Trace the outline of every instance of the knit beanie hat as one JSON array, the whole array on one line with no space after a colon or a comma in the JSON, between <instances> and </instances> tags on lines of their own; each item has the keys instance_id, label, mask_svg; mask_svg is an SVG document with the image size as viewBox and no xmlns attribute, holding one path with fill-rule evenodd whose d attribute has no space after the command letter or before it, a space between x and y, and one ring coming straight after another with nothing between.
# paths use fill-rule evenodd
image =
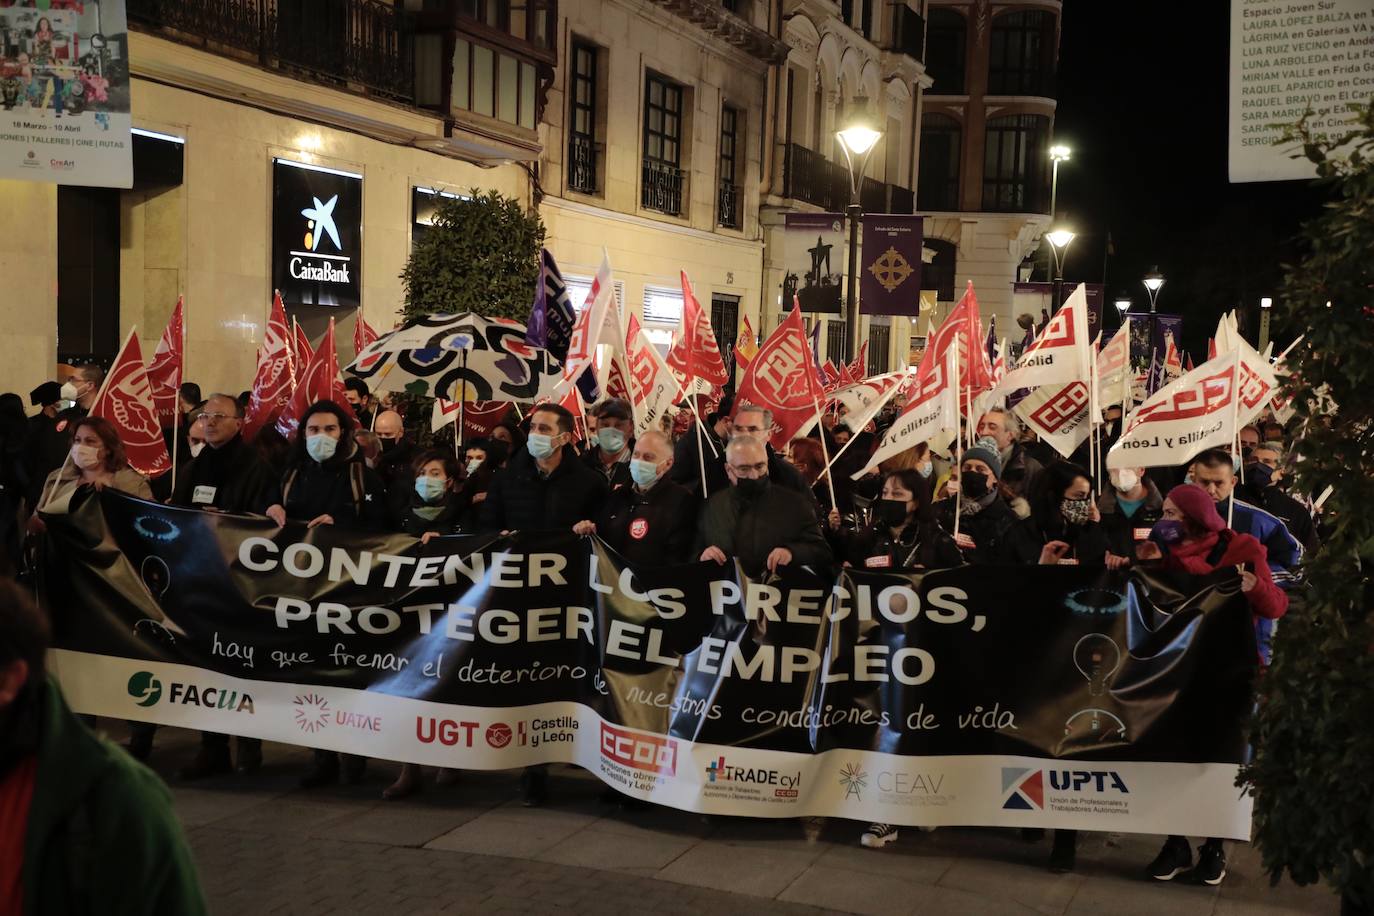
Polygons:
<instances>
[{"instance_id":1,"label":"knit beanie hat","mask_svg":"<svg viewBox=\"0 0 1374 916\"><path fill-rule=\"evenodd\" d=\"M974 459L981 461L989 467L997 478L1001 479L1003 470L1000 453L995 440L990 437L983 437L978 440L973 447L963 452L963 461Z\"/></svg>"},{"instance_id":2,"label":"knit beanie hat","mask_svg":"<svg viewBox=\"0 0 1374 916\"><path fill-rule=\"evenodd\" d=\"M1175 487L1169 491L1167 499L1173 502L1186 517L1197 526L1209 532L1218 532L1225 528L1226 524L1216 509L1216 504L1206 490L1194 484L1183 484Z\"/></svg>"}]
</instances>

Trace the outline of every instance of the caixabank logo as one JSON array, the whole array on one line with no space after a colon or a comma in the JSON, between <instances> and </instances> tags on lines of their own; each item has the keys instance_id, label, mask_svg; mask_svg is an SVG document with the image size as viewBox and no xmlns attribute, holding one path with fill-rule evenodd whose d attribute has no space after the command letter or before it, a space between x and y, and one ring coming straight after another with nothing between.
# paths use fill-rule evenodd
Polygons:
<instances>
[{"instance_id":1,"label":"caixabank logo","mask_svg":"<svg viewBox=\"0 0 1374 916\"><path fill-rule=\"evenodd\" d=\"M255 714L252 695L235 690L229 690L219 686L191 684L173 681L168 684L165 693L168 704L185 705L236 713ZM155 705L164 698L164 684L153 672L141 671L132 675L127 684L127 692L139 707L150 707Z\"/></svg>"},{"instance_id":2,"label":"caixabank logo","mask_svg":"<svg viewBox=\"0 0 1374 916\"><path fill-rule=\"evenodd\" d=\"M1037 811L1045 810L1061 813L1124 814L1130 811L1130 789L1119 771L1111 770L1098 770L1015 768L1003 767L1002 772L1003 810Z\"/></svg>"}]
</instances>

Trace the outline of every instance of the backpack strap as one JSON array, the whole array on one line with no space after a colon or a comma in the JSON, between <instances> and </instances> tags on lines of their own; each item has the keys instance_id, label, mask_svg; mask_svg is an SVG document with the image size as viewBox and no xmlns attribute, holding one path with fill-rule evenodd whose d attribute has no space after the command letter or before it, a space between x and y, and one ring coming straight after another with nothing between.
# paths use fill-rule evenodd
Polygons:
<instances>
[{"instance_id":1,"label":"backpack strap","mask_svg":"<svg viewBox=\"0 0 1374 916\"><path fill-rule=\"evenodd\" d=\"M1207 556L1206 561L1208 566L1215 567L1220 563L1222 558L1228 550L1232 540L1233 533L1231 529L1224 529L1218 533L1218 540Z\"/></svg>"}]
</instances>

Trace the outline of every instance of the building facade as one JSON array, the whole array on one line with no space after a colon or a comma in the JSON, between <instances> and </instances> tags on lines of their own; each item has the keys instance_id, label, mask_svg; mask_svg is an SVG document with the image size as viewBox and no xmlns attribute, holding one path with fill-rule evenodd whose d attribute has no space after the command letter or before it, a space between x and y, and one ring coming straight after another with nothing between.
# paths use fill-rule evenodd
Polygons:
<instances>
[{"instance_id":1,"label":"building facade","mask_svg":"<svg viewBox=\"0 0 1374 916\"><path fill-rule=\"evenodd\" d=\"M926 92L920 125L922 158L917 193L918 210L925 215L925 247L933 253L924 287L936 290L943 311L957 299L970 279L974 285L985 319L995 315L1000 333L1015 329L1012 286L1025 259L1034 254L1049 223L1051 165L1049 150L1053 133L1061 1L1027 0L1002 4L991 0L929 0L926 65L933 82Z\"/></svg>"},{"instance_id":2,"label":"building facade","mask_svg":"<svg viewBox=\"0 0 1374 916\"><path fill-rule=\"evenodd\" d=\"M920 149L919 131L923 90L930 82L923 62L925 25L919 2L883 0L782 0L782 36L789 50L778 86L778 115L770 129L768 165L761 210L766 254L764 285L767 314L766 331L776 326L791 303L784 300L786 244L783 219L788 212L841 213L850 204L851 178L836 136L848 113L863 108L884 134L869 158L859 194L866 213L914 213ZM858 342L869 341L869 371L880 372L905 366L914 321L905 318L860 315ZM846 353L844 315L811 315L809 321L821 321L820 356L838 362Z\"/></svg>"}]
</instances>

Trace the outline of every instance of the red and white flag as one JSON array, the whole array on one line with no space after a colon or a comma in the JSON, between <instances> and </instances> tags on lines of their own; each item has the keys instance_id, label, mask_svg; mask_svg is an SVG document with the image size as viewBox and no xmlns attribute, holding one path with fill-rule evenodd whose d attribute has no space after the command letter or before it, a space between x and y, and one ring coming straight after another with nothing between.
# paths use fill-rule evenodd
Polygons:
<instances>
[{"instance_id":1,"label":"red and white flag","mask_svg":"<svg viewBox=\"0 0 1374 916\"><path fill-rule=\"evenodd\" d=\"M625 346L633 398L636 435L658 428L662 417L670 411L680 391L673 372L644 334L636 316L630 315L628 325Z\"/></svg>"},{"instance_id":2,"label":"red and white flag","mask_svg":"<svg viewBox=\"0 0 1374 916\"><path fill-rule=\"evenodd\" d=\"M1210 447L1231 447L1239 428L1253 420L1273 396L1277 381L1270 366L1236 348L1207 362L1154 393L1131 415L1120 439L1108 453L1108 468L1178 466Z\"/></svg>"},{"instance_id":3,"label":"red and white flag","mask_svg":"<svg viewBox=\"0 0 1374 916\"><path fill-rule=\"evenodd\" d=\"M1044 441L1050 444L1061 456L1068 458L1087 438L1091 430L1089 385L1079 379L1068 383L1038 386L1012 409Z\"/></svg>"},{"instance_id":4,"label":"red and white flag","mask_svg":"<svg viewBox=\"0 0 1374 916\"><path fill-rule=\"evenodd\" d=\"M735 412L746 404L769 409L774 417L770 438L773 448L780 450L800 431L816 419L818 411L817 406L823 395L817 377L799 308L794 304L782 323L765 341L747 367L739 386L735 402Z\"/></svg>"},{"instance_id":5,"label":"red and white flag","mask_svg":"<svg viewBox=\"0 0 1374 916\"><path fill-rule=\"evenodd\" d=\"M362 318L361 307L357 310L353 336L353 340L355 357L360 354L369 345L378 339L379 334Z\"/></svg>"},{"instance_id":6,"label":"red and white flag","mask_svg":"<svg viewBox=\"0 0 1374 916\"><path fill-rule=\"evenodd\" d=\"M350 417L354 415L346 397L346 391L341 377L336 352L334 322L332 318L325 336L318 351L314 353L311 361L299 375L295 390L286 406L276 420L276 429L285 437L290 438L305 418L305 413L311 405L322 400L331 400Z\"/></svg>"},{"instance_id":7,"label":"red and white flag","mask_svg":"<svg viewBox=\"0 0 1374 916\"><path fill-rule=\"evenodd\" d=\"M176 420L179 388L184 378L185 340L183 306L183 298L179 297L147 370L154 403L160 423L165 427L172 426Z\"/></svg>"},{"instance_id":8,"label":"red and white flag","mask_svg":"<svg viewBox=\"0 0 1374 916\"><path fill-rule=\"evenodd\" d=\"M305 332L293 318L292 358L293 384L299 383L305 370L310 364L314 357L314 351Z\"/></svg>"},{"instance_id":9,"label":"red and white flag","mask_svg":"<svg viewBox=\"0 0 1374 916\"><path fill-rule=\"evenodd\" d=\"M1076 381L1089 382L1093 357L1091 347L1091 332L1088 320L1086 287L1080 284L1003 379L998 387L1005 391Z\"/></svg>"},{"instance_id":10,"label":"red and white flag","mask_svg":"<svg viewBox=\"0 0 1374 916\"><path fill-rule=\"evenodd\" d=\"M259 431L272 424L291 398L294 381L292 345L292 329L288 326L281 297L278 292L274 297L271 312L266 326L263 344L259 347L257 368L243 427L243 436L246 441L252 441Z\"/></svg>"},{"instance_id":11,"label":"red and white flag","mask_svg":"<svg viewBox=\"0 0 1374 916\"><path fill-rule=\"evenodd\" d=\"M502 401L477 401L469 402L460 410L460 402L453 402L435 397L431 420L431 430L435 433L445 426L458 420L461 412L464 425L465 439L469 441L487 438L491 433L505 418L511 410L511 403Z\"/></svg>"},{"instance_id":12,"label":"red and white flag","mask_svg":"<svg viewBox=\"0 0 1374 916\"><path fill-rule=\"evenodd\" d=\"M1173 332L1165 330L1165 337L1166 346L1163 369L1166 379L1176 379L1184 374L1184 369L1180 352L1175 341Z\"/></svg>"},{"instance_id":13,"label":"red and white flag","mask_svg":"<svg viewBox=\"0 0 1374 916\"><path fill-rule=\"evenodd\" d=\"M1008 339L1004 337L998 342L996 357L992 363L991 372L994 387L1000 387L1000 383L1009 370L1008 361Z\"/></svg>"},{"instance_id":14,"label":"red and white flag","mask_svg":"<svg viewBox=\"0 0 1374 916\"><path fill-rule=\"evenodd\" d=\"M864 340L860 345L859 349L853 361L848 364L849 375L855 382L860 381L867 377L867 357L869 345L869 340Z\"/></svg>"},{"instance_id":15,"label":"red and white flag","mask_svg":"<svg viewBox=\"0 0 1374 916\"><path fill-rule=\"evenodd\" d=\"M124 447L129 464L133 469L147 477L157 477L171 469L171 462L153 401L152 392L135 329L131 330L102 385L89 411L90 415L103 418L114 426Z\"/></svg>"},{"instance_id":16,"label":"red and white flag","mask_svg":"<svg viewBox=\"0 0 1374 916\"><path fill-rule=\"evenodd\" d=\"M881 462L922 442L927 442L933 450L940 450L952 440L959 430L959 351L957 347L946 346L940 363L931 364L928 360L930 350L922 361L922 371L916 374L916 386L906 406L887 431L865 467L851 476L856 480L876 469Z\"/></svg>"},{"instance_id":17,"label":"red and white flag","mask_svg":"<svg viewBox=\"0 0 1374 916\"><path fill-rule=\"evenodd\" d=\"M961 408L968 408L980 393L993 387L991 365L984 346L985 339L978 305L971 280L962 298L940 326L929 335L927 346L920 365L916 384L920 392L929 392L928 380L931 375L942 373L947 354L953 349L958 351L957 361L959 376L955 385Z\"/></svg>"},{"instance_id":18,"label":"red and white flag","mask_svg":"<svg viewBox=\"0 0 1374 916\"><path fill-rule=\"evenodd\" d=\"M1133 380L1129 362L1130 340L1130 318L1126 316L1121 327L1096 357L1097 381L1099 388L1097 403L1103 410L1107 404L1125 404L1130 395L1130 387Z\"/></svg>"},{"instance_id":19,"label":"red and white flag","mask_svg":"<svg viewBox=\"0 0 1374 916\"><path fill-rule=\"evenodd\" d=\"M729 376L722 359L720 349L707 315L696 299L685 271L680 273L684 302L681 333L667 356L666 363L682 380L682 386L686 389L695 379L702 379L714 386L723 386L728 382Z\"/></svg>"},{"instance_id":20,"label":"red and white flag","mask_svg":"<svg viewBox=\"0 0 1374 916\"><path fill-rule=\"evenodd\" d=\"M608 256L603 254L603 260L594 278L583 309L573 328L561 377L555 388L555 394L561 398L569 386L573 386L586 369L594 365L597 345L610 330L610 343L618 347L623 338L618 332L618 312L616 307L614 282Z\"/></svg>"},{"instance_id":21,"label":"red and white flag","mask_svg":"<svg viewBox=\"0 0 1374 916\"><path fill-rule=\"evenodd\" d=\"M896 389L907 376L907 372L893 372L869 378L837 389L829 393L829 402L845 406L847 413L846 423L849 417L857 417L865 413L872 404L881 400L885 403L889 391ZM862 427L852 428L857 433Z\"/></svg>"}]
</instances>

